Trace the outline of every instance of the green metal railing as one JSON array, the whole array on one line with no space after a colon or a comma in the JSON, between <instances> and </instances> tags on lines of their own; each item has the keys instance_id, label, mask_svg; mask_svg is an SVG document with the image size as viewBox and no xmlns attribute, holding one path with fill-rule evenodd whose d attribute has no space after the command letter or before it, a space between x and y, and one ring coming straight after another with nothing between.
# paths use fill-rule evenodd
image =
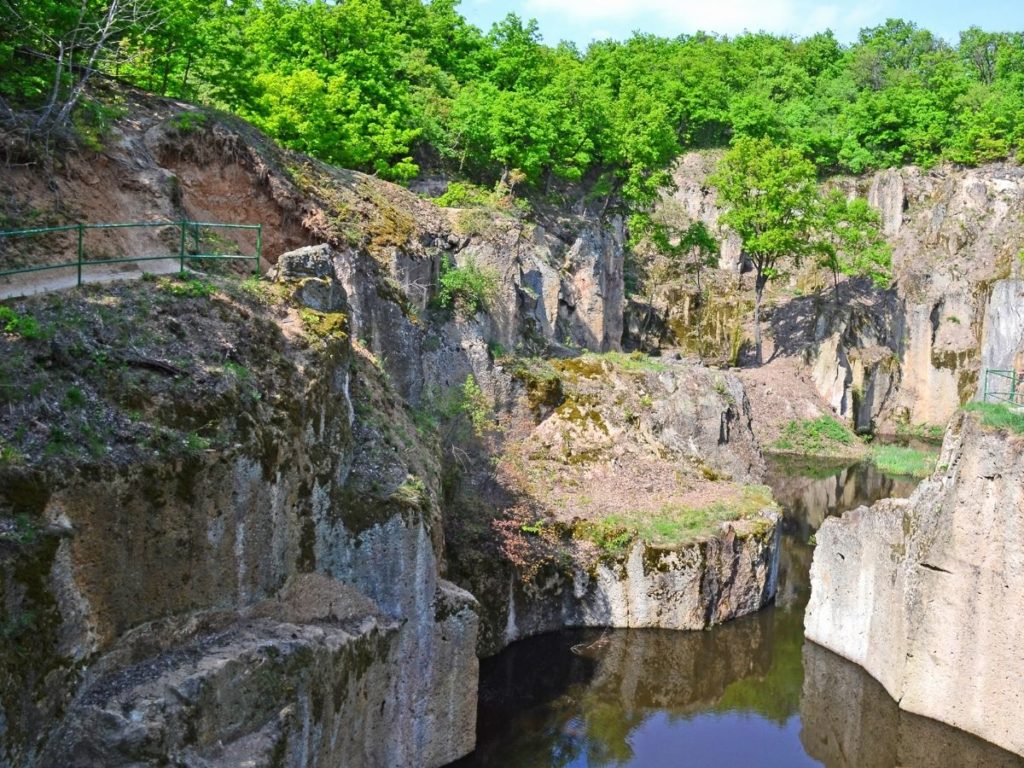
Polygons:
<instances>
[{"instance_id":1,"label":"green metal railing","mask_svg":"<svg viewBox=\"0 0 1024 768\"><path fill-rule=\"evenodd\" d=\"M254 264L254 274L259 274L262 251L262 224L239 224L182 220L174 221L86 224L81 223L62 226L0 231L0 244L8 238L21 237L33 237L56 233L73 233L76 238L76 260L57 264L40 265L0 271L0 277L4 277L50 270L75 268L77 272L77 283L80 287L83 282L83 268L105 265L110 265L179 259L181 272L185 270L186 260L251 260ZM132 228L178 228L178 252L159 255L146 255L120 258L86 259L85 236L88 231L100 230L129 229ZM255 230L255 255L237 253L199 253L202 240L199 233L203 229ZM193 247L188 249L190 232Z\"/></svg>"},{"instance_id":2,"label":"green metal railing","mask_svg":"<svg viewBox=\"0 0 1024 768\"><path fill-rule=\"evenodd\" d=\"M1024 405L1024 379L1014 370L987 369L985 372L983 398L984 402L1003 403L1018 405Z\"/></svg>"}]
</instances>

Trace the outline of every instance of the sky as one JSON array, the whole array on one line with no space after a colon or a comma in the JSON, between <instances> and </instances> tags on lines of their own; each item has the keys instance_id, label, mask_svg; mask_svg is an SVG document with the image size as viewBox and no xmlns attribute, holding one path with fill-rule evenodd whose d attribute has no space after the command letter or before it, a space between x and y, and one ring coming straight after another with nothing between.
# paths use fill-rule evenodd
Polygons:
<instances>
[{"instance_id":1,"label":"sky","mask_svg":"<svg viewBox=\"0 0 1024 768\"><path fill-rule=\"evenodd\" d=\"M890 17L909 20L951 42L957 42L959 30L975 25L989 31L1024 31L1024 0L785 0L462 0L461 11L468 20L486 31L493 23L512 11L525 19L537 18L545 42L551 44L570 39L582 48L595 39L625 39L636 30L668 37L700 31L732 35L747 31L764 31L780 34L804 36L830 28L844 44L853 41L862 27L878 25Z\"/></svg>"}]
</instances>

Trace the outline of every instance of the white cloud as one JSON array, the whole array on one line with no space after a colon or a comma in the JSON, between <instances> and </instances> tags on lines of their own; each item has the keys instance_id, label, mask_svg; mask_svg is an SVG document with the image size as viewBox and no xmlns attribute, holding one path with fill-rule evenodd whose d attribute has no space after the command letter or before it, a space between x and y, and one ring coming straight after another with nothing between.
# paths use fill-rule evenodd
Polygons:
<instances>
[{"instance_id":1,"label":"white cloud","mask_svg":"<svg viewBox=\"0 0 1024 768\"><path fill-rule=\"evenodd\" d=\"M882 7L880 0L844 4L852 7L847 10L834 3L824 3L813 0L526 0L523 10L525 15L538 17L544 30L548 19L563 29L587 28L600 23L602 30L618 28L612 35L619 37L626 31L636 28L655 31L666 36L701 31L732 35L745 31L765 31L781 34L805 35L831 28L843 39L852 39L863 25L877 23Z\"/></svg>"}]
</instances>

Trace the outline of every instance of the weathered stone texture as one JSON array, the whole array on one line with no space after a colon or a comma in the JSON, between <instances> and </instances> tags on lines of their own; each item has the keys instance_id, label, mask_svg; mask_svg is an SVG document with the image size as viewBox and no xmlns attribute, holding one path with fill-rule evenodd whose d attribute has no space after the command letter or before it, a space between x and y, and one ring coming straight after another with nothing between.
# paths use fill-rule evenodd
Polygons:
<instances>
[{"instance_id":1,"label":"weathered stone texture","mask_svg":"<svg viewBox=\"0 0 1024 768\"><path fill-rule=\"evenodd\" d=\"M906 501L887 501L826 520L817 534L817 545L811 572L812 592L805 623L807 637L866 668L906 710L954 725L1024 756L1024 729L1019 714L1024 708L1024 661L1019 650L1024 628L1024 437L984 429L973 416L958 417L948 432L937 472Z\"/></svg>"}]
</instances>

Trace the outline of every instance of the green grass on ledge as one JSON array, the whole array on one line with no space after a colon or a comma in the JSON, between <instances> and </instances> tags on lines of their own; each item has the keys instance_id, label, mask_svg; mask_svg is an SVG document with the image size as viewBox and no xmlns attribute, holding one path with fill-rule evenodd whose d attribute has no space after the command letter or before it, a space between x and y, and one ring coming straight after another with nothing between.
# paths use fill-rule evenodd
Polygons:
<instances>
[{"instance_id":1,"label":"green grass on ledge","mask_svg":"<svg viewBox=\"0 0 1024 768\"><path fill-rule=\"evenodd\" d=\"M938 451L929 451L895 445L873 445L870 450L870 459L882 472L892 475L902 475L922 478L930 476L934 470L938 455Z\"/></svg>"},{"instance_id":2,"label":"green grass on ledge","mask_svg":"<svg viewBox=\"0 0 1024 768\"><path fill-rule=\"evenodd\" d=\"M779 438L771 447L772 450L784 453L814 456L830 456L837 455L848 456L862 451L861 442L853 431L831 416L824 415L814 419L791 421L785 425Z\"/></svg>"},{"instance_id":3,"label":"green grass on ledge","mask_svg":"<svg viewBox=\"0 0 1024 768\"><path fill-rule=\"evenodd\" d=\"M620 552L634 540L642 540L656 546L669 547L689 543L716 533L719 529L719 523L746 519L765 509L778 508L767 486L749 485L743 487L737 498L715 502L706 507L692 508L675 505L667 505L656 511L631 511L592 521L582 521L575 525L574 536L590 540L609 553Z\"/></svg>"},{"instance_id":4,"label":"green grass on ledge","mask_svg":"<svg viewBox=\"0 0 1024 768\"><path fill-rule=\"evenodd\" d=\"M983 403L971 403L963 407L965 411L978 414L983 425L990 428L1014 432L1020 434L1024 434L1024 410L1012 408L1005 404Z\"/></svg>"}]
</instances>

